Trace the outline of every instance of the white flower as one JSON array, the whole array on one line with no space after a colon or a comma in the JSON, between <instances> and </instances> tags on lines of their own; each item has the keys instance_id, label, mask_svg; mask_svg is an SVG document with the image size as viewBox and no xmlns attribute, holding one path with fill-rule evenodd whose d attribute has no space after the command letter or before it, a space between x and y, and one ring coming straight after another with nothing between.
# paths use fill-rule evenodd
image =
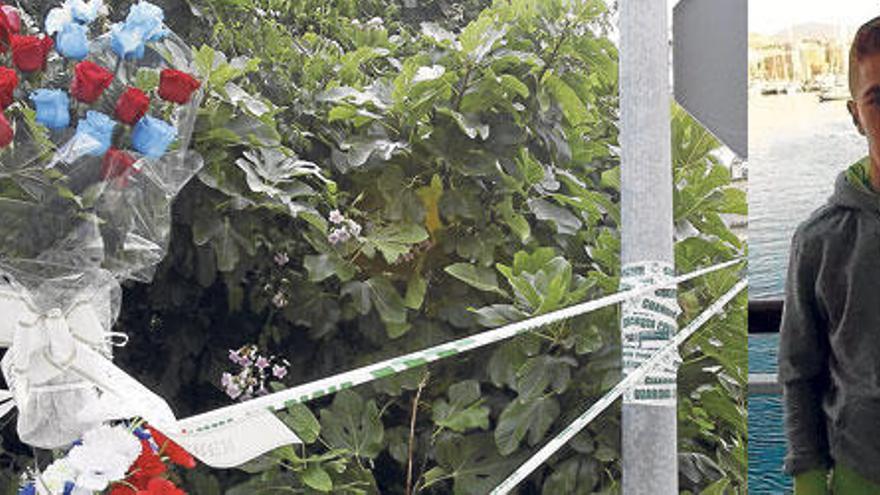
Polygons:
<instances>
[{"instance_id":1,"label":"white flower","mask_svg":"<svg viewBox=\"0 0 880 495\"><path fill-rule=\"evenodd\" d=\"M61 458L49 465L36 480L37 493L41 495L58 495L63 494L66 483L75 480L78 472L72 467L66 458Z\"/></svg>"},{"instance_id":2,"label":"white flower","mask_svg":"<svg viewBox=\"0 0 880 495\"><path fill-rule=\"evenodd\" d=\"M140 453L141 445L135 436L124 427L103 425L86 432L83 436L82 444L71 449L66 458L70 466L77 471L76 486L89 490L104 490L110 483L124 478L128 470Z\"/></svg>"},{"instance_id":3,"label":"white flower","mask_svg":"<svg viewBox=\"0 0 880 495\"><path fill-rule=\"evenodd\" d=\"M333 223L335 224L339 224L343 222L345 218L338 209L335 209L330 212L329 216L329 220Z\"/></svg>"},{"instance_id":4,"label":"white flower","mask_svg":"<svg viewBox=\"0 0 880 495\"><path fill-rule=\"evenodd\" d=\"M117 426L101 425L85 433L82 439L83 445L117 453L126 459L130 459L130 463L133 463L141 452L141 446L136 436L125 427L121 426Z\"/></svg>"},{"instance_id":5,"label":"white flower","mask_svg":"<svg viewBox=\"0 0 880 495\"><path fill-rule=\"evenodd\" d=\"M123 479L132 463L131 460L114 451L106 451L100 448L90 447L83 444L74 447L68 454L67 459L72 467L79 473L76 479L76 485L83 488L96 491L105 489L111 482Z\"/></svg>"},{"instance_id":6,"label":"white flower","mask_svg":"<svg viewBox=\"0 0 880 495\"><path fill-rule=\"evenodd\" d=\"M352 236L357 237L361 234L362 228L360 224L354 221L349 219L347 222L347 226Z\"/></svg>"}]
</instances>

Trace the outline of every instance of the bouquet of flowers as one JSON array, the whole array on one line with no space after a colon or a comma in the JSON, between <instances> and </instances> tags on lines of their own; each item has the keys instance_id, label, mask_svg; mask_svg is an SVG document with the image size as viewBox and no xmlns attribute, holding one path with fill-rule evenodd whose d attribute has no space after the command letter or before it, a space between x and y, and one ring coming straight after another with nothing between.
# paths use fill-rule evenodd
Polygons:
<instances>
[{"instance_id":1,"label":"bouquet of flowers","mask_svg":"<svg viewBox=\"0 0 880 495\"><path fill-rule=\"evenodd\" d=\"M191 49L165 27L163 10L145 1L134 4L123 21L109 25L102 0L65 0L47 15L42 27L10 6L0 4L0 308L0 348L9 347L2 361L2 370L18 412L18 430L21 440L44 449L66 446L109 418L102 412L98 388L67 369L80 342L110 358L112 346L124 343L125 337L110 331L119 309L119 282L125 279L148 280L167 250L171 201L202 166L201 157L187 149L205 88L194 73ZM0 416L12 407L0 403Z\"/></svg>"},{"instance_id":2,"label":"bouquet of flowers","mask_svg":"<svg viewBox=\"0 0 880 495\"><path fill-rule=\"evenodd\" d=\"M141 271L154 265L163 255L162 243L167 236L167 204L202 163L186 151L202 93L200 81L190 74L190 50L163 25L163 10L145 1L134 5L123 23L113 24L104 35L91 36L99 27L104 6L100 0L67 0L47 15L44 33L28 34L28 28L12 7L0 7L0 176L0 218L5 226L0 237L0 257L14 259L94 257L94 247L82 241L98 229L103 246L102 264L117 273L142 279L150 277Z\"/></svg>"},{"instance_id":3,"label":"bouquet of flowers","mask_svg":"<svg viewBox=\"0 0 880 495\"><path fill-rule=\"evenodd\" d=\"M97 491L106 491L111 495L185 495L184 491L175 486L166 476L169 471L168 463L190 469L196 466L195 459L161 432L149 425L121 424L115 426L103 425L86 432L64 456L56 460L42 471L27 475L19 491L19 495L90 495Z\"/></svg>"}]
</instances>

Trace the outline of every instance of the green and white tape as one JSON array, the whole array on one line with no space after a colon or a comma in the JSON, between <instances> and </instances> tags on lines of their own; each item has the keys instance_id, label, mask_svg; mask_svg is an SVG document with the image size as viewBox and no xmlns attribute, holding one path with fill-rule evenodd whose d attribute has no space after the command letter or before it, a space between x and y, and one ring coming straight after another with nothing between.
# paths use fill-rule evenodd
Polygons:
<instances>
[{"instance_id":1,"label":"green and white tape","mask_svg":"<svg viewBox=\"0 0 880 495\"><path fill-rule=\"evenodd\" d=\"M208 451L216 452L219 444L224 443L223 451L231 453L238 449L229 439L234 437L241 438L234 443L242 448L249 447L250 452L260 450L256 445L262 442L258 436L251 435L246 439L236 433L246 427L251 418L263 418L267 411L284 409L296 403L304 403L352 387L397 374L448 357L505 340L561 320L577 316L645 294L663 295L678 284L740 263L743 259L736 259L676 277L664 279L653 284L644 285L521 321L450 342L414 352L277 392L242 403L228 406L180 420L176 424L175 431L166 432L209 465L216 465L207 461ZM241 461L242 455L222 461L227 465Z\"/></svg>"},{"instance_id":2,"label":"green and white tape","mask_svg":"<svg viewBox=\"0 0 880 495\"><path fill-rule=\"evenodd\" d=\"M677 317L680 311L677 301L677 292L674 286L666 289L646 293L623 302L621 306L621 323L623 370L624 375L628 375L638 368L667 343L677 331ZM675 405L677 396L676 377L680 359L677 352L669 352L665 362L655 368L634 386L626 390L623 397L624 403L655 405ZM621 271L620 289L625 290L662 283L666 283L674 277L674 266L669 263L649 261L624 265Z\"/></svg>"},{"instance_id":3,"label":"green and white tape","mask_svg":"<svg viewBox=\"0 0 880 495\"><path fill-rule=\"evenodd\" d=\"M583 414L577 418L561 432L524 463L492 491L490 495L503 495L511 491L571 439L628 390L638 385L642 379L650 374L654 368L663 364L668 360L668 356L673 353L677 354L679 346L726 306L734 297L748 286L747 279L742 279L674 336L670 342L657 351L636 369L632 371L612 389L596 402Z\"/></svg>"}]
</instances>

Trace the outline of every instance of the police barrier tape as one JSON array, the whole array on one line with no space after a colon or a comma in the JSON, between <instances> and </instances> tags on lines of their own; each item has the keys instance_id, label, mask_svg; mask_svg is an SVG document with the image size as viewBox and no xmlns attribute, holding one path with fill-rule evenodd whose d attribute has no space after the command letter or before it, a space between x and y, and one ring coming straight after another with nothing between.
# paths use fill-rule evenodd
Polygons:
<instances>
[{"instance_id":1,"label":"police barrier tape","mask_svg":"<svg viewBox=\"0 0 880 495\"><path fill-rule=\"evenodd\" d=\"M379 362L230 406L223 407L177 421L174 429L167 433L207 464L219 467L235 466L278 446L279 439L259 434L260 428L271 422L266 415L275 410L282 410L296 403L304 403L342 390L407 371L441 359L508 339L558 321L574 317L645 294L675 286L683 282L741 263L743 259L739 258L655 283L619 292L450 342ZM257 428L257 422L265 425Z\"/></svg>"},{"instance_id":2,"label":"police barrier tape","mask_svg":"<svg viewBox=\"0 0 880 495\"><path fill-rule=\"evenodd\" d=\"M699 329L710 319L718 313L739 293L747 287L747 279L742 279L674 336L669 343L662 348L635 370L629 374L607 393L593 404L587 411L577 418L555 437L525 462L491 492L491 495L500 495L507 494L592 421L630 388L636 384L657 366L667 359L674 350Z\"/></svg>"}]
</instances>

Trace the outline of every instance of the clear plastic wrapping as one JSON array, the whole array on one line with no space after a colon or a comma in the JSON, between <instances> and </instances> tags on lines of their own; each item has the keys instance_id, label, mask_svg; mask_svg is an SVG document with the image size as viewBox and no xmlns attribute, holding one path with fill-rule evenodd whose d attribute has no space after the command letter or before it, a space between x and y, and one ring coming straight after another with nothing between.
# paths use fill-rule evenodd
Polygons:
<instances>
[{"instance_id":1,"label":"clear plastic wrapping","mask_svg":"<svg viewBox=\"0 0 880 495\"><path fill-rule=\"evenodd\" d=\"M55 372L39 373L42 348L59 340L50 329L51 315L59 315L73 337L111 357L110 331L120 309L120 282L127 279L149 281L167 249L171 227L171 202L202 166L201 157L188 149L204 89L203 83L184 104L163 100L158 93L159 72L167 68L194 74L191 48L171 32L159 41L148 42L142 59L121 60L112 49L110 32L92 40L88 60L115 74L112 81L97 101L88 105L70 98L70 125L53 131L34 121L35 105L30 97L38 88L70 91L76 63L52 52L42 73L23 76L15 94L15 102L3 112L15 132L12 144L0 149L0 313L0 347L11 347L3 359L3 373L18 405L18 430L22 440L35 446L53 448L69 444L99 419L101 415L82 416L84 411L93 411L99 392L85 380L49 361ZM112 149L124 152L123 159L86 153L95 142L78 132L78 123L95 111L115 119L119 97L131 87L139 87L151 98L147 116L170 123L178 133L170 148L157 158L138 153L132 145L136 126L115 122ZM83 318L81 308L86 308L90 315Z\"/></svg>"}]
</instances>

